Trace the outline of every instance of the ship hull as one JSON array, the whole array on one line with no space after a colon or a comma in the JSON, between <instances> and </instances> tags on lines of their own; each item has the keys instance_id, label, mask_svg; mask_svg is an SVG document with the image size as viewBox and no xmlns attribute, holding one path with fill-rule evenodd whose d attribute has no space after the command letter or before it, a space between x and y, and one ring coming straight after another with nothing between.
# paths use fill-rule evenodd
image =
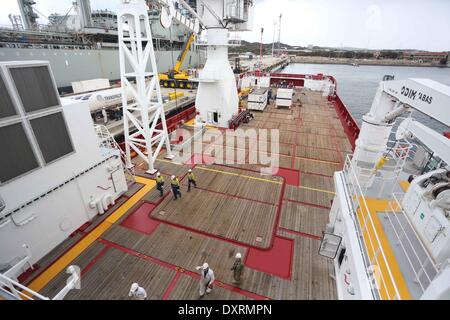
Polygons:
<instances>
[{"instance_id":1,"label":"ship hull","mask_svg":"<svg viewBox=\"0 0 450 320\"><path fill-rule=\"evenodd\" d=\"M49 61L58 87L61 93L71 91L71 83L75 81L80 81L101 78L107 78L111 81L120 80L119 59L119 55L118 50L111 49L95 50L51 49L19 48L0 48L0 61L15 61L38 60ZM158 71L164 72L173 67L181 51L155 51L156 58L158 67ZM183 68L198 68L204 61L204 55L200 52L189 52L184 63Z\"/></svg>"}]
</instances>

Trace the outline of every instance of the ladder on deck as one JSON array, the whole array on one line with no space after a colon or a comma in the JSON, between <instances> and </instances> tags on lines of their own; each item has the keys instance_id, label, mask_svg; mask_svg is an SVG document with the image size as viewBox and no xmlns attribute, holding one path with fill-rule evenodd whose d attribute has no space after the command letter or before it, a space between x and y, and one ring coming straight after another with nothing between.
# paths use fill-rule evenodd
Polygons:
<instances>
[{"instance_id":1,"label":"ladder on deck","mask_svg":"<svg viewBox=\"0 0 450 320\"><path fill-rule=\"evenodd\" d=\"M117 150L120 152L120 156L126 179L128 186L129 186L135 183L135 174L134 167L129 167L127 164L127 158L125 152L121 149L119 145L107 128L106 126L102 125L94 125L95 130L97 134L100 139L100 147L106 149L113 150Z\"/></svg>"}]
</instances>

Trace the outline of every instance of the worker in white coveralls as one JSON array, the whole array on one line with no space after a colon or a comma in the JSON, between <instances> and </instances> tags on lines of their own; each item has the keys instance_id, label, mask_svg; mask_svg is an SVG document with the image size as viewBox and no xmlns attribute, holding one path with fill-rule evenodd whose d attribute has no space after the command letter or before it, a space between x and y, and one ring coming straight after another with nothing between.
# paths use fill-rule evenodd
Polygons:
<instances>
[{"instance_id":1,"label":"worker in white coveralls","mask_svg":"<svg viewBox=\"0 0 450 320\"><path fill-rule=\"evenodd\" d=\"M133 283L130 289L129 296L133 298L135 300L146 300L147 296L147 293L145 289L141 287L136 283Z\"/></svg>"},{"instance_id":2,"label":"worker in white coveralls","mask_svg":"<svg viewBox=\"0 0 450 320\"><path fill-rule=\"evenodd\" d=\"M213 270L209 267L208 263L204 263L203 266L198 266L196 269L201 271L200 285L199 292L201 298L205 295L205 291L208 294L212 291L213 285L215 279Z\"/></svg>"}]
</instances>

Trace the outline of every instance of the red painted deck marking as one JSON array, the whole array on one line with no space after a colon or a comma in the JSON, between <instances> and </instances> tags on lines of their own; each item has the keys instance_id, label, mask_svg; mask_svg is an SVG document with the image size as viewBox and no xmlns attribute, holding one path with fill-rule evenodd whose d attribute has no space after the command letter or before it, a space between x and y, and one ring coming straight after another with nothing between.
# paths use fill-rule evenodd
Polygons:
<instances>
[{"instance_id":1,"label":"red painted deck marking","mask_svg":"<svg viewBox=\"0 0 450 320\"><path fill-rule=\"evenodd\" d=\"M40 265L38 264L34 264L33 266L29 268L24 272L20 275L18 277L19 283L23 283L28 280L33 276L33 273L38 272L36 271L40 269Z\"/></svg>"},{"instance_id":2,"label":"red painted deck marking","mask_svg":"<svg viewBox=\"0 0 450 320\"><path fill-rule=\"evenodd\" d=\"M297 231L296 231L282 227L279 227L279 230L284 231L288 233L289 233L297 235L304 237L309 238L316 240L322 240L322 237L318 236L319 235L314 235Z\"/></svg>"},{"instance_id":3,"label":"red painted deck marking","mask_svg":"<svg viewBox=\"0 0 450 320\"><path fill-rule=\"evenodd\" d=\"M323 209L327 209L328 210L332 208L316 204L301 201L289 199L284 199L285 201L295 203L297 204L309 206Z\"/></svg>"},{"instance_id":4,"label":"red painted deck marking","mask_svg":"<svg viewBox=\"0 0 450 320\"><path fill-rule=\"evenodd\" d=\"M176 272L176 273L168 287L164 294L162 298L162 300L169 300L167 299L171 296L170 295L174 289L181 275L180 272Z\"/></svg>"},{"instance_id":5,"label":"red painted deck marking","mask_svg":"<svg viewBox=\"0 0 450 320\"><path fill-rule=\"evenodd\" d=\"M246 255L245 264L246 266L262 272L274 275L282 278L289 279L291 278L291 274L293 254L293 240L276 236L274 240L274 244L271 250L267 251L258 250L251 248Z\"/></svg>"},{"instance_id":6,"label":"red painted deck marking","mask_svg":"<svg viewBox=\"0 0 450 320\"><path fill-rule=\"evenodd\" d=\"M274 168L274 170L273 174L280 177L284 178L286 184L294 186L299 186L300 178L300 171L295 169L284 168L280 167L281 168Z\"/></svg>"},{"instance_id":7,"label":"red painted deck marking","mask_svg":"<svg viewBox=\"0 0 450 320\"><path fill-rule=\"evenodd\" d=\"M84 276L94 265L95 264L103 257L110 248L109 246L105 246L94 259L90 261L88 265L81 271L81 276Z\"/></svg>"},{"instance_id":8,"label":"red painted deck marking","mask_svg":"<svg viewBox=\"0 0 450 320\"><path fill-rule=\"evenodd\" d=\"M148 235L155 231L160 224L160 222L154 220L149 217L150 213L153 211L156 206L153 204L146 202L142 203L138 208L120 224L125 227Z\"/></svg>"}]
</instances>

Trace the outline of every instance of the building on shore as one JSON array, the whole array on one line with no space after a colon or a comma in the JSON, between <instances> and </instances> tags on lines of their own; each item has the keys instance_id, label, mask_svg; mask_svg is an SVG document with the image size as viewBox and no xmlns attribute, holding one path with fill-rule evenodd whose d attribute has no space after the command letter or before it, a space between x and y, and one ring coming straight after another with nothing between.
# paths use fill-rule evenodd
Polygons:
<instances>
[{"instance_id":1,"label":"building on shore","mask_svg":"<svg viewBox=\"0 0 450 320\"><path fill-rule=\"evenodd\" d=\"M403 53L403 57L404 59L417 61L421 63L425 63L446 64L449 56L449 52L412 52L408 51Z\"/></svg>"}]
</instances>

